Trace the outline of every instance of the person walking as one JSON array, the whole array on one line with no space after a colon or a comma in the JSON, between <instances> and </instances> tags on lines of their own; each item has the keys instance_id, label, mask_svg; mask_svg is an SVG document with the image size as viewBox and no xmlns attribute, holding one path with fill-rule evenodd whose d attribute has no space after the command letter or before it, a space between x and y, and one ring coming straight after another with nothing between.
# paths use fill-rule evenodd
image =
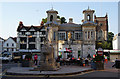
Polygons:
<instances>
[{"instance_id":1,"label":"person walking","mask_svg":"<svg viewBox=\"0 0 120 79\"><path fill-rule=\"evenodd\" d=\"M117 58L116 58L115 62L112 66L112 67L116 67L116 64Z\"/></svg>"},{"instance_id":2,"label":"person walking","mask_svg":"<svg viewBox=\"0 0 120 79\"><path fill-rule=\"evenodd\" d=\"M38 57L36 53L35 55L34 58L34 62L36 66L37 64L37 63L38 59L37 61Z\"/></svg>"},{"instance_id":3,"label":"person walking","mask_svg":"<svg viewBox=\"0 0 120 79\"><path fill-rule=\"evenodd\" d=\"M107 56L105 56L105 61L107 64L108 61Z\"/></svg>"}]
</instances>

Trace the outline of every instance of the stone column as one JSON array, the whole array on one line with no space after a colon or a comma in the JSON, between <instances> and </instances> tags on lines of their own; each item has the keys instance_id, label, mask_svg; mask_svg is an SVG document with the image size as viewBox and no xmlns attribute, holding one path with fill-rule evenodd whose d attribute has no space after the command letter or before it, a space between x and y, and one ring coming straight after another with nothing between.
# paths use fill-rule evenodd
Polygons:
<instances>
[{"instance_id":1,"label":"stone column","mask_svg":"<svg viewBox=\"0 0 120 79\"><path fill-rule=\"evenodd\" d=\"M95 41L97 37L96 36L96 31L93 33L95 33L94 36L95 34L95 39L94 39Z\"/></svg>"},{"instance_id":2,"label":"stone column","mask_svg":"<svg viewBox=\"0 0 120 79\"><path fill-rule=\"evenodd\" d=\"M90 33L90 40L92 40L91 37L91 31L89 31Z\"/></svg>"},{"instance_id":3,"label":"stone column","mask_svg":"<svg viewBox=\"0 0 120 79\"><path fill-rule=\"evenodd\" d=\"M20 38L18 34L17 38L17 42L16 47L18 51L20 48Z\"/></svg>"},{"instance_id":4,"label":"stone column","mask_svg":"<svg viewBox=\"0 0 120 79\"><path fill-rule=\"evenodd\" d=\"M40 40L39 35L39 31L37 31L37 35L36 42L36 47L39 51L40 49Z\"/></svg>"},{"instance_id":5,"label":"stone column","mask_svg":"<svg viewBox=\"0 0 120 79\"><path fill-rule=\"evenodd\" d=\"M28 45L29 40L27 35L27 50L29 47L29 43Z\"/></svg>"}]
</instances>

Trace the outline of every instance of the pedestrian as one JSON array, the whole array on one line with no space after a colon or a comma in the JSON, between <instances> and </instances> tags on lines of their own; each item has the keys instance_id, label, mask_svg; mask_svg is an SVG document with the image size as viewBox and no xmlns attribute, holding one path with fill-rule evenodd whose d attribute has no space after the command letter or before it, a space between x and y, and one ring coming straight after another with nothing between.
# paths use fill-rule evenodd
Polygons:
<instances>
[{"instance_id":1,"label":"pedestrian","mask_svg":"<svg viewBox=\"0 0 120 79\"><path fill-rule=\"evenodd\" d=\"M116 62L117 58L116 58L115 62L112 67L115 67L116 66Z\"/></svg>"},{"instance_id":2,"label":"pedestrian","mask_svg":"<svg viewBox=\"0 0 120 79\"><path fill-rule=\"evenodd\" d=\"M37 64L38 58L37 54L35 54L34 58L34 62L36 66Z\"/></svg>"},{"instance_id":3,"label":"pedestrian","mask_svg":"<svg viewBox=\"0 0 120 79\"><path fill-rule=\"evenodd\" d=\"M107 64L108 61L107 56L105 56L105 61Z\"/></svg>"},{"instance_id":4,"label":"pedestrian","mask_svg":"<svg viewBox=\"0 0 120 79\"><path fill-rule=\"evenodd\" d=\"M25 56L27 55L22 55L22 59L25 59Z\"/></svg>"},{"instance_id":5,"label":"pedestrian","mask_svg":"<svg viewBox=\"0 0 120 79\"><path fill-rule=\"evenodd\" d=\"M88 66L89 65L88 62L88 58L85 58L85 65Z\"/></svg>"}]
</instances>

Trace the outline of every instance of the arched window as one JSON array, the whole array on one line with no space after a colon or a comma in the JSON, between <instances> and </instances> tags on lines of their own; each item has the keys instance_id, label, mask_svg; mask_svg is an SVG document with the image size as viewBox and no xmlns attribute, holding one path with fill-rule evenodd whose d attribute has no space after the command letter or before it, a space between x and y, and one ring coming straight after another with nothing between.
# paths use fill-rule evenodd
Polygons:
<instances>
[{"instance_id":1,"label":"arched window","mask_svg":"<svg viewBox=\"0 0 120 79\"><path fill-rule=\"evenodd\" d=\"M90 21L90 15L87 15L87 20Z\"/></svg>"},{"instance_id":2,"label":"arched window","mask_svg":"<svg viewBox=\"0 0 120 79\"><path fill-rule=\"evenodd\" d=\"M50 16L50 21L53 21L53 15Z\"/></svg>"},{"instance_id":3,"label":"arched window","mask_svg":"<svg viewBox=\"0 0 120 79\"><path fill-rule=\"evenodd\" d=\"M90 39L90 32L88 30L88 39Z\"/></svg>"},{"instance_id":4,"label":"arched window","mask_svg":"<svg viewBox=\"0 0 120 79\"><path fill-rule=\"evenodd\" d=\"M85 40L87 40L87 32L85 32Z\"/></svg>"},{"instance_id":5,"label":"arched window","mask_svg":"<svg viewBox=\"0 0 120 79\"><path fill-rule=\"evenodd\" d=\"M99 37L97 38L101 39L103 34L102 30L100 30L99 33Z\"/></svg>"}]
</instances>

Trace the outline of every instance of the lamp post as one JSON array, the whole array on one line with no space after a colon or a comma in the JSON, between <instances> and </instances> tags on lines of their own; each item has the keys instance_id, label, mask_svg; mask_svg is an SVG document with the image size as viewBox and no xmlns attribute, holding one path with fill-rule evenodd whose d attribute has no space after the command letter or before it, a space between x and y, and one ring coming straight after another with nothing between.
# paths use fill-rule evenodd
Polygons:
<instances>
[{"instance_id":1,"label":"lamp post","mask_svg":"<svg viewBox=\"0 0 120 79\"><path fill-rule=\"evenodd\" d=\"M68 38L69 50L71 50L71 39L70 41L71 37L71 32L68 33ZM70 56L70 53L69 54Z\"/></svg>"},{"instance_id":2,"label":"lamp post","mask_svg":"<svg viewBox=\"0 0 120 79\"><path fill-rule=\"evenodd\" d=\"M28 54L29 52L29 38L32 38L32 36L27 34L27 44ZM32 51L31 54L32 56Z\"/></svg>"}]
</instances>

